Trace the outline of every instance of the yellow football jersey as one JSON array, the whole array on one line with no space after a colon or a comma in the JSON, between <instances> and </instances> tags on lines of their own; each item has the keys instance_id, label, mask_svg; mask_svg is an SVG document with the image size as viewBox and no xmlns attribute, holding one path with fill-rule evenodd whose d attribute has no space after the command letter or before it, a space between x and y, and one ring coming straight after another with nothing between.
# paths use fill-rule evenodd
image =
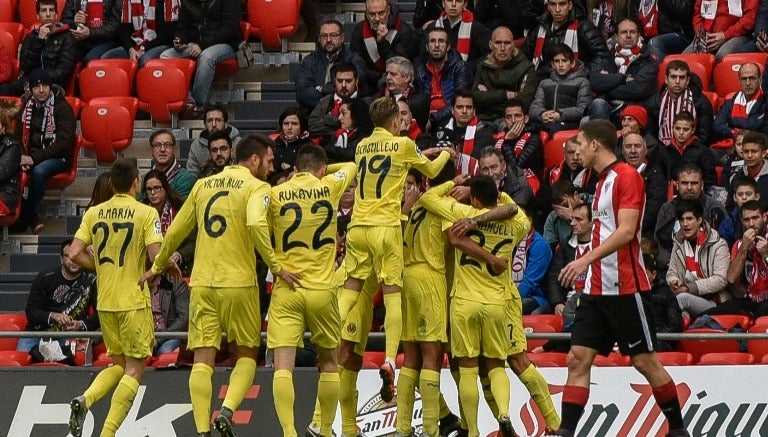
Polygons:
<instances>
[{"instance_id":1,"label":"yellow football jersey","mask_svg":"<svg viewBox=\"0 0 768 437\"><path fill-rule=\"evenodd\" d=\"M269 216L274 235L276 260L289 271L301 274L302 287L308 289L327 289L335 287L334 276L336 252L337 208L342 195L355 177L355 164L346 162L339 170L320 179L307 172L297 173L288 181L272 189Z\"/></svg>"},{"instance_id":2,"label":"yellow football jersey","mask_svg":"<svg viewBox=\"0 0 768 437\"><path fill-rule=\"evenodd\" d=\"M111 199L87 210L74 237L94 247L98 295L97 306L98 311L125 311L151 307L150 295L138 286L137 280L145 272L147 260L147 246L163 241L158 213L155 209L139 202L129 194L115 194Z\"/></svg>"},{"instance_id":3,"label":"yellow football jersey","mask_svg":"<svg viewBox=\"0 0 768 437\"><path fill-rule=\"evenodd\" d=\"M445 247L447 239L442 228L442 219L427 210L419 199L412 209L404 231L404 258L406 266L425 262L429 267L438 272L445 273Z\"/></svg>"},{"instance_id":4,"label":"yellow football jersey","mask_svg":"<svg viewBox=\"0 0 768 437\"><path fill-rule=\"evenodd\" d=\"M434 160L430 161L427 157L423 156L414 142L408 137L395 136L385 129L377 127L369 137L365 138L356 146L355 163L357 167L357 187L350 226L400 226L401 206L404 186L408 171L412 166L429 178L435 177L450 158L450 154L443 152Z\"/></svg>"},{"instance_id":5,"label":"yellow football jersey","mask_svg":"<svg viewBox=\"0 0 768 437\"><path fill-rule=\"evenodd\" d=\"M274 251L271 245L267 212L270 200L270 186L256 178L244 166L227 166L221 173L197 181L189 196L166 232L165 241L152 267L153 272L161 273L167 265L171 254L191 231L197 228L197 234L193 269L190 280L190 287L200 286L216 288L231 288L252 286L256 284L256 262L254 246L274 273L282 269L275 260Z\"/></svg>"},{"instance_id":6,"label":"yellow football jersey","mask_svg":"<svg viewBox=\"0 0 768 437\"><path fill-rule=\"evenodd\" d=\"M454 278L452 296L485 303L498 303L511 298L518 292L508 271L497 274L486 264L456 249L454 267ZM500 258L510 260L516 246L529 232L531 223L522 209L518 209L517 215L509 219L480 224L465 234L485 250ZM460 203L446 194L456 185L451 181L428 190L420 200L426 208L443 219L443 230L448 229L457 219L474 217L485 213L489 209L478 209ZM509 201L507 196L504 200Z\"/></svg>"}]
</instances>

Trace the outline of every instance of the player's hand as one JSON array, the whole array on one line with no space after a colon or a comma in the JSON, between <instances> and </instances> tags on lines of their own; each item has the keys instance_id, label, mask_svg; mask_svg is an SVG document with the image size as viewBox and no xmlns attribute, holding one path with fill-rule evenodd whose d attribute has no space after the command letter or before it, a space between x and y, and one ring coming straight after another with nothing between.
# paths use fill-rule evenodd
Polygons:
<instances>
[{"instance_id":1,"label":"player's hand","mask_svg":"<svg viewBox=\"0 0 768 437\"><path fill-rule=\"evenodd\" d=\"M451 232L459 236L466 234L470 230L475 228L477 223L475 219L471 218L463 218L458 220L453 224L451 228Z\"/></svg>"},{"instance_id":2,"label":"player's hand","mask_svg":"<svg viewBox=\"0 0 768 437\"><path fill-rule=\"evenodd\" d=\"M561 271L558 276L558 281L562 286L570 288L573 286L577 277L586 272L588 265L586 257L581 257L567 264Z\"/></svg>"},{"instance_id":3,"label":"player's hand","mask_svg":"<svg viewBox=\"0 0 768 437\"><path fill-rule=\"evenodd\" d=\"M297 286L298 287L303 287L300 281L301 275L294 273L290 272L283 268L277 274L277 276L287 282L291 290L295 290Z\"/></svg>"},{"instance_id":4,"label":"player's hand","mask_svg":"<svg viewBox=\"0 0 768 437\"><path fill-rule=\"evenodd\" d=\"M453 178L453 182L454 182L456 186L460 186L466 183L471 177L469 174L459 174Z\"/></svg>"},{"instance_id":5,"label":"player's hand","mask_svg":"<svg viewBox=\"0 0 768 437\"><path fill-rule=\"evenodd\" d=\"M144 290L145 284L159 281L159 279L160 275L156 274L150 269L145 272L139 280L138 284L142 290Z\"/></svg>"},{"instance_id":6,"label":"player's hand","mask_svg":"<svg viewBox=\"0 0 768 437\"><path fill-rule=\"evenodd\" d=\"M455 186L448 194L458 201L464 203L469 201L470 188L466 186Z\"/></svg>"},{"instance_id":7,"label":"player's hand","mask_svg":"<svg viewBox=\"0 0 768 437\"><path fill-rule=\"evenodd\" d=\"M409 211L418 200L421 194L418 186L414 185L408 185L404 187L403 210Z\"/></svg>"},{"instance_id":8,"label":"player's hand","mask_svg":"<svg viewBox=\"0 0 768 437\"><path fill-rule=\"evenodd\" d=\"M555 305L554 310L554 314L561 316L563 315L565 304L561 303L559 303Z\"/></svg>"},{"instance_id":9,"label":"player's hand","mask_svg":"<svg viewBox=\"0 0 768 437\"><path fill-rule=\"evenodd\" d=\"M496 257L494 255L492 258L492 262L489 263L489 265L495 274L498 275L505 271L509 266L508 259Z\"/></svg>"}]
</instances>

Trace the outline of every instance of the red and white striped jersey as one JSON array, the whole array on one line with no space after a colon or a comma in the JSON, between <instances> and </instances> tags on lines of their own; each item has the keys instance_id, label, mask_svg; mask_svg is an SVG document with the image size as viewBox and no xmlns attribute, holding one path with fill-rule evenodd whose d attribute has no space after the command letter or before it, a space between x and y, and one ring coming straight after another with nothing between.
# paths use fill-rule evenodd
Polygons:
<instances>
[{"instance_id":1,"label":"red and white striped jersey","mask_svg":"<svg viewBox=\"0 0 768 437\"><path fill-rule=\"evenodd\" d=\"M645 188L643 178L635 168L625 163L615 163L603 171L599 176L592 208L593 221L592 240L592 250L594 250L616 231L618 226L618 212L622 209L634 209L639 211L634 235L629 244L591 264L586 281L585 293L592 295L621 295L650 290L650 285L643 262L640 249L640 233L645 201Z\"/></svg>"}]
</instances>

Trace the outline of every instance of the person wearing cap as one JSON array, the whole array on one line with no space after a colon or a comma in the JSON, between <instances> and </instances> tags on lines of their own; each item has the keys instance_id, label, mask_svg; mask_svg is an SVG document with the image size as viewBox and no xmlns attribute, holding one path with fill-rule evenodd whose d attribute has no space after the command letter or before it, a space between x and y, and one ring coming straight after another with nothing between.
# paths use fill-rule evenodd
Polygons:
<instances>
[{"instance_id":1,"label":"person wearing cap","mask_svg":"<svg viewBox=\"0 0 768 437\"><path fill-rule=\"evenodd\" d=\"M17 228L21 231L31 228L35 234L39 234L44 227L38 216L37 209L44 196L46 183L54 175L69 171L73 155L73 148L75 140L76 120L72 109L64 97L64 89L55 83L47 71L42 69L33 69L28 78L29 88L22 97L22 111L18 122L21 132L22 145L24 150L21 160L21 168L30 174L29 189L28 195L22 206L22 211Z\"/></svg>"},{"instance_id":2,"label":"person wearing cap","mask_svg":"<svg viewBox=\"0 0 768 437\"><path fill-rule=\"evenodd\" d=\"M649 158L654 160L656 148L659 144L658 140L648 131L648 122L649 118L645 107L638 105L631 105L624 108L620 113L620 136L617 143L617 156L621 156L622 141L625 136L633 133L641 135L647 144L649 153Z\"/></svg>"}]
</instances>

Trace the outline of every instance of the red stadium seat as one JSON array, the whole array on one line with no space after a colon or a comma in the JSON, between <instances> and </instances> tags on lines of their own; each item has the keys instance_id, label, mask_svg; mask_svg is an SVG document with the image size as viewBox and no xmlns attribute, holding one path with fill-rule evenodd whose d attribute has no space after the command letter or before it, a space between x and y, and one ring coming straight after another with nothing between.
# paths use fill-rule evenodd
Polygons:
<instances>
[{"instance_id":1,"label":"red stadium seat","mask_svg":"<svg viewBox=\"0 0 768 437\"><path fill-rule=\"evenodd\" d=\"M714 55L708 53L702 54L681 54L667 55L664 59L659 68L659 72L664 71L666 74L666 64L673 60L681 60L689 64L689 68L692 63L697 63L705 68L705 77L700 77L703 86L703 90L709 89L709 85L716 63L716 59Z\"/></svg>"},{"instance_id":2,"label":"red stadium seat","mask_svg":"<svg viewBox=\"0 0 768 437\"><path fill-rule=\"evenodd\" d=\"M2 227L2 242L8 242L9 238L9 227L15 223L19 219L23 202L19 200L12 214L0 216L0 227ZM19 192L23 193L26 186L27 186L29 178L29 173L23 171L19 180ZM22 330L26 327L26 318L23 326L19 326Z\"/></svg>"},{"instance_id":3,"label":"red stadium seat","mask_svg":"<svg viewBox=\"0 0 768 437\"><path fill-rule=\"evenodd\" d=\"M98 367L105 367L111 364L112 364L112 359L105 353L101 353L95 361L94 359L93 366Z\"/></svg>"},{"instance_id":4,"label":"red stadium seat","mask_svg":"<svg viewBox=\"0 0 768 437\"><path fill-rule=\"evenodd\" d=\"M178 351L175 352L167 353L159 355L152 363L152 367L156 368L160 368L175 367L178 357Z\"/></svg>"},{"instance_id":5,"label":"red stadium seat","mask_svg":"<svg viewBox=\"0 0 768 437\"><path fill-rule=\"evenodd\" d=\"M21 42L24 36L24 27L21 23L11 22L0 22L0 31L9 32L14 38L14 44L17 48L16 53L13 57L18 59L18 50L19 52Z\"/></svg>"},{"instance_id":6,"label":"red stadium seat","mask_svg":"<svg viewBox=\"0 0 768 437\"><path fill-rule=\"evenodd\" d=\"M768 364L768 355L764 355L766 356L763 356L761 360L760 359L760 364Z\"/></svg>"},{"instance_id":7,"label":"red stadium seat","mask_svg":"<svg viewBox=\"0 0 768 437\"><path fill-rule=\"evenodd\" d=\"M71 107L73 111L75 118L79 118L81 110L83 106L83 105L82 101L78 98L70 95L68 95L64 97Z\"/></svg>"},{"instance_id":8,"label":"red stadium seat","mask_svg":"<svg viewBox=\"0 0 768 437\"><path fill-rule=\"evenodd\" d=\"M131 96L133 87L132 78L123 68L112 66L95 66L89 65L80 72L79 79L80 95L83 100L87 102L94 98L101 97L110 97Z\"/></svg>"},{"instance_id":9,"label":"red stadium seat","mask_svg":"<svg viewBox=\"0 0 768 437\"><path fill-rule=\"evenodd\" d=\"M251 26L250 35L260 39L264 49L272 51L280 50L285 51L288 37L297 31L299 26L299 12L302 0L291 0L280 2L274 2L270 0L247 0L247 9L248 22Z\"/></svg>"},{"instance_id":10,"label":"red stadium seat","mask_svg":"<svg viewBox=\"0 0 768 437\"><path fill-rule=\"evenodd\" d=\"M692 355L688 353L684 352L676 352L673 351L669 352L657 352L656 355L660 362L665 366L677 366L692 365L694 360Z\"/></svg>"},{"instance_id":11,"label":"red stadium seat","mask_svg":"<svg viewBox=\"0 0 768 437\"><path fill-rule=\"evenodd\" d=\"M754 340L747 340L747 347L749 352L754 355L758 360L765 356L768 356L768 339L756 339ZM768 333L768 325L764 324L760 325L756 325L752 327L748 330L749 333L762 334Z\"/></svg>"},{"instance_id":12,"label":"red stadium seat","mask_svg":"<svg viewBox=\"0 0 768 437\"><path fill-rule=\"evenodd\" d=\"M678 341L678 350L682 352L689 352L697 363L701 356L707 353L718 352L739 352L739 347L736 340L718 339L707 340L691 339ZM718 330L706 328L700 328L698 329L689 329L684 333L695 333L718 334L724 333Z\"/></svg>"},{"instance_id":13,"label":"red stadium seat","mask_svg":"<svg viewBox=\"0 0 768 437\"><path fill-rule=\"evenodd\" d=\"M547 143L550 137L548 133L548 132L547 132L543 130L539 132L539 136L542 146Z\"/></svg>"},{"instance_id":14,"label":"red stadium seat","mask_svg":"<svg viewBox=\"0 0 768 437\"><path fill-rule=\"evenodd\" d=\"M84 147L95 152L98 163L111 163L115 161L116 157L132 143L135 116L138 108L138 99L131 97L106 97L92 99L82 111L81 120L81 127Z\"/></svg>"},{"instance_id":15,"label":"red stadium seat","mask_svg":"<svg viewBox=\"0 0 768 437\"><path fill-rule=\"evenodd\" d=\"M751 325L752 325L752 321L750 317L745 315L712 315L710 317L718 322L724 329L728 330L733 328L737 326L744 330L748 330Z\"/></svg>"},{"instance_id":16,"label":"red stadium seat","mask_svg":"<svg viewBox=\"0 0 768 437\"><path fill-rule=\"evenodd\" d=\"M563 332L563 320L562 316L557 315L553 314L538 314L536 315L523 315L523 325L526 326L530 323L540 323L547 324L553 327L556 332Z\"/></svg>"},{"instance_id":17,"label":"red stadium seat","mask_svg":"<svg viewBox=\"0 0 768 437\"><path fill-rule=\"evenodd\" d=\"M528 358L538 367L565 367L567 364L567 354L558 352L542 352L540 353L531 353L527 354Z\"/></svg>"},{"instance_id":18,"label":"red stadium seat","mask_svg":"<svg viewBox=\"0 0 768 437\"><path fill-rule=\"evenodd\" d=\"M375 368L379 368L382 364L383 365L386 359L386 355L384 352L366 351L363 356L363 362L367 362L370 363L375 364Z\"/></svg>"},{"instance_id":19,"label":"red stadium seat","mask_svg":"<svg viewBox=\"0 0 768 437\"><path fill-rule=\"evenodd\" d=\"M707 353L701 356L698 363L700 365L746 365L755 363L755 358L751 353L731 352L732 353L724 352L716 352L714 353Z\"/></svg>"},{"instance_id":20,"label":"red stadium seat","mask_svg":"<svg viewBox=\"0 0 768 437\"><path fill-rule=\"evenodd\" d=\"M187 84L190 85L194 76L196 68L196 61L192 59L180 58L173 59L153 59L146 62L143 68L164 67L172 66L177 68L183 72L187 81Z\"/></svg>"},{"instance_id":21,"label":"red stadium seat","mask_svg":"<svg viewBox=\"0 0 768 437\"><path fill-rule=\"evenodd\" d=\"M118 68L123 70L129 78L131 82L131 87L133 85L138 67L138 65L136 61L129 59L122 59L117 58L113 59L96 59L88 62L88 67L96 67L113 69L114 68Z\"/></svg>"},{"instance_id":22,"label":"red stadium seat","mask_svg":"<svg viewBox=\"0 0 768 437\"><path fill-rule=\"evenodd\" d=\"M0 75L0 83L6 83L15 81L18 77L19 69L18 50L18 46L15 42L14 36L9 32L0 29L0 60L7 60L10 68L5 69Z\"/></svg>"},{"instance_id":23,"label":"red stadium seat","mask_svg":"<svg viewBox=\"0 0 768 437\"><path fill-rule=\"evenodd\" d=\"M548 324L544 323L531 322L527 324L524 324L524 331L526 334L535 333L553 333L557 332L555 328ZM537 347L541 346L549 340L543 339L528 339L527 341L528 351L530 351Z\"/></svg>"},{"instance_id":24,"label":"red stadium seat","mask_svg":"<svg viewBox=\"0 0 768 437\"><path fill-rule=\"evenodd\" d=\"M576 135L579 132L576 130L566 130L557 132L544 144L544 152L545 168L548 169L558 165L564 161L565 153L565 144L569 138Z\"/></svg>"},{"instance_id":25,"label":"red stadium seat","mask_svg":"<svg viewBox=\"0 0 768 437\"><path fill-rule=\"evenodd\" d=\"M75 142L73 149L73 157L71 162L69 171L67 172L56 174L47 181L46 185L46 189L56 190L60 190L60 205L65 204L64 189L71 185L76 180L78 166L79 154L82 143L82 139L80 135L76 135Z\"/></svg>"},{"instance_id":26,"label":"red stadium seat","mask_svg":"<svg viewBox=\"0 0 768 437\"><path fill-rule=\"evenodd\" d=\"M697 61L691 60L687 62L691 74L697 75L702 82L704 90L708 89L711 71L708 74L707 68ZM665 83L667 66L670 61L666 58L659 66L657 78L657 82L660 87Z\"/></svg>"},{"instance_id":27,"label":"red stadium seat","mask_svg":"<svg viewBox=\"0 0 768 437\"><path fill-rule=\"evenodd\" d=\"M397 367L400 368L402 367L405 358L403 353L401 353L396 356L396 360L395 362Z\"/></svg>"},{"instance_id":28,"label":"red stadium seat","mask_svg":"<svg viewBox=\"0 0 768 437\"><path fill-rule=\"evenodd\" d=\"M739 53L726 55L715 67L714 74L714 84L715 90L721 97L725 97L730 93L739 92L741 88L738 79L738 72L741 65L748 62L754 62L759 66L762 74L765 64L768 59L768 54L764 53Z\"/></svg>"},{"instance_id":29,"label":"red stadium seat","mask_svg":"<svg viewBox=\"0 0 768 437\"><path fill-rule=\"evenodd\" d=\"M15 22L16 5L14 0L0 0L0 22Z\"/></svg>"},{"instance_id":30,"label":"red stadium seat","mask_svg":"<svg viewBox=\"0 0 768 437\"><path fill-rule=\"evenodd\" d=\"M12 359L8 358L4 358L0 357L0 367L20 367L23 365Z\"/></svg>"},{"instance_id":31,"label":"red stadium seat","mask_svg":"<svg viewBox=\"0 0 768 437\"><path fill-rule=\"evenodd\" d=\"M18 342L18 338L0 338L0 351L14 351ZM14 323L9 321L0 321L0 331L21 331L22 329Z\"/></svg>"},{"instance_id":32,"label":"red stadium seat","mask_svg":"<svg viewBox=\"0 0 768 437\"><path fill-rule=\"evenodd\" d=\"M716 92L705 91L701 93L708 98L712 107L714 114L717 114L724 101Z\"/></svg>"},{"instance_id":33,"label":"red stadium seat","mask_svg":"<svg viewBox=\"0 0 768 437\"><path fill-rule=\"evenodd\" d=\"M190 86L190 82L195 63L191 60L183 59L156 60L149 61L146 66L138 71L136 80L139 102L139 108L149 113L155 123L172 123L173 116L185 108L187 103ZM168 61L187 61L187 67L180 68L181 63Z\"/></svg>"},{"instance_id":34,"label":"red stadium seat","mask_svg":"<svg viewBox=\"0 0 768 437\"><path fill-rule=\"evenodd\" d=\"M38 363L33 363L29 364L29 366L38 367L69 367L69 365L67 364L56 362L36 362Z\"/></svg>"},{"instance_id":35,"label":"red stadium seat","mask_svg":"<svg viewBox=\"0 0 768 437\"><path fill-rule=\"evenodd\" d=\"M624 366L630 366L630 358L622 355L618 353L612 352L607 356L597 355L593 364L594 366L601 367Z\"/></svg>"},{"instance_id":36,"label":"red stadium seat","mask_svg":"<svg viewBox=\"0 0 768 437\"><path fill-rule=\"evenodd\" d=\"M23 312L11 312L9 313L0 313L0 321L9 322L14 324L21 330L25 330L27 322L26 314Z\"/></svg>"},{"instance_id":37,"label":"red stadium seat","mask_svg":"<svg viewBox=\"0 0 768 437\"><path fill-rule=\"evenodd\" d=\"M71 96L75 96L77 89L77 81L79 74L83 67L81 62L77 62L70 78L65 91L66 95Z\"/></svg>"}]
</instances>

